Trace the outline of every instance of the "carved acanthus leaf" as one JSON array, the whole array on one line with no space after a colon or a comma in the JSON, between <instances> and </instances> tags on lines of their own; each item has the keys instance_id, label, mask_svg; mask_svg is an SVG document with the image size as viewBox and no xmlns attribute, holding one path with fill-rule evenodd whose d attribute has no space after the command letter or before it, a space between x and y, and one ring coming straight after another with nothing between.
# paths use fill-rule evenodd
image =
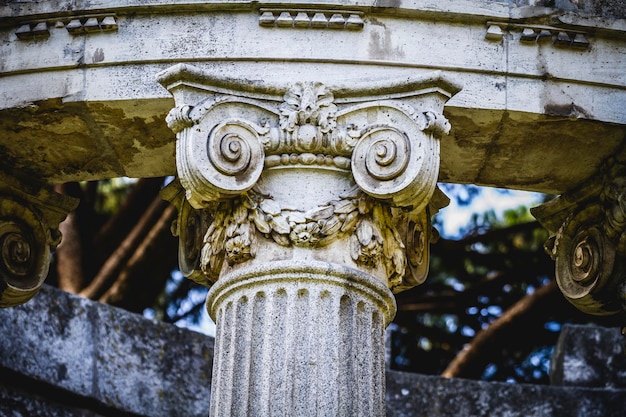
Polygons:
<instances>
[{"instance_id":1,"label":"carved acanthus leaf","mask_svg":"<svg viewBox=\"0 0 626 417\"><path fill-rule=\"evenodd\" d=\"M308 126L313 127L316 135L329 133L336 125L336 114L337 109L332 92L323 84L318 82L298 82L293 85L284 96L284 102L279 106L280 114L280 127L291 135L287 140L292 140L297 146L301 146L309 150L318 144L311 142L313 130L305 129L305 132L299 132Z\"/></svg>"},{"instance_id":2,"label":"carved acanthus leaf","mask_svg":"<svg viewBox=\"0 0 626 417\"><path fill-rule=\"evenodd\" d=\"M260 137L266 152L265 164L269 168L281 165L292 165L296 164L307 165L335 166L341 169L348 169L350 165L350 156L359 137L360 133L355 126L349 125L345 128L337 129L337 109L332 92L322 83L296 83L285 93L284 100L278 107L278 128L269 128L268 133Z\"/></svg>"},{"instance_id":3,"label":"carved acanthus leaf","mask_svg":"<svg viewBox=\"0 0 626 417\"><path fill-rule=\"evenodd\" d=\"M284 247L301 247L312 248L325 246L344 237L348 237L351 257L357 264L370 268L384 267L390 288L399 291L421 283L425 278L428 268L429 219L424 220L428 210L421 214L420 235L414 240L415 220L411 226L411 232L403 237L399 226L416 217L415 213L399 208L394 208L385 203L371 198L355 187L340 198L315 207L305 212L282 208L269 195L260 193L258 189L250 191L244 195L215 205L209 216L212 220L205 232L196 266L212 283L218 278L225 260L231 266L253 259L256 255L256 232ZM189 274L192 279L197 276Z\"/></svg>"}]
</instances>

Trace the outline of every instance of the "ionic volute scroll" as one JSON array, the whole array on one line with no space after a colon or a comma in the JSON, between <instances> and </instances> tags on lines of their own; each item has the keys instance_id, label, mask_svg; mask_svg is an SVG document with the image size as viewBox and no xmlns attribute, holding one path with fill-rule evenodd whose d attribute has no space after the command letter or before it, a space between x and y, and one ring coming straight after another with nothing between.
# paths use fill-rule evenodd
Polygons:
<instances>
[{"instance_id":1,"label":"ionic volute scroll","mask_svg":"<svg viewBox=\"0 0 626 417\"><path fill-rule=\"evenodd\" d=\"M267 131L263 127L242 118L230 118L216 123L212 120L203 119L198 123L184 129L177 134L177 169L181 182L187 191L187 199L194 208L206 207L215 201L242 193L253 187L260 177L263 168L264 152L260 136ZM179 127L179 123L172 126Z\"/></svg>"},{"instance_id":2,"label":"ionic volute scroll","mask_svg":"<svg viewBox=\"0 0 626 417\"><path fill-rule=\"evenodd\" d=\"M177 208L178 216L171 226L172 235L179 238L178 260L181 273L189 279L203 286L210 286L215 279L211 280L200 270L199 265L204 233L212 222L212 211L209 209L197 209L193 208L185 196L186 192L178 179L174 179L161 191L161 195L164 200L168 201Z\"/></svg>"},{"instance_id":3,"label":"ionic volute scroll","mask_svg":"<svg viewBox=\"0 0 626 417\"><path fill-rule=\"evenodd\" d=\"M25 303L35 295L43 284L48 274L51 253L61 241L61 234L58 228L59 224L77 204L77 199L54 193L41 186L26 185L3 173L0 179L0 308L10 307Z\"/></svg>"},{"instance_id":4,"label":"ionic volute scroll","mask_svg":"<svg viewBox=\"0 0 626 417\"><path fill-rule=\"evenodd\" d=\"M439 171L439 137L449 131L449 124L443 115L435 116L434 112L416 112L412 107L392 102L376 103L379 115L375 123L368 124L362 130L352 155L351 167L354 180L364 192L373 197L399 207L409 207L420 212L429 202L434 192ZM442 131L437 129L434 121L436 117L448 128ZM425 120L432 117L432 123ZM401 121L392 123L388 120ZM351 116L359 117L358 113Z\"/></svg>"},{"instance_id":5,"label":"ionic volute scroll","mask_svg":"<svg viewBox=\"0 0 626 417\"><path fill-rule=\"evenodd\" d=\"M610 315L626 313L626 166L611 160L602 167L600 175L591 179L577 189L565 194L557 199L533 209L533 215L553 233L546 245L547 251L556 262L556 279L560 289L567 300L583 312L596 315Z\"/></svg>"}]
</instances>

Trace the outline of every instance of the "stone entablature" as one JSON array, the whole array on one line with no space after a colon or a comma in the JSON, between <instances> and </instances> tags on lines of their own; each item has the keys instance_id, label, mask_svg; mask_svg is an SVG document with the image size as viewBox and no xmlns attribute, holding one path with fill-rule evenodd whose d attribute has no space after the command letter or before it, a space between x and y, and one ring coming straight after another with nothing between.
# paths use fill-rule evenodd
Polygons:
<instances>
[{"instance_id":1,"label":"stone entablature","mask_svg":"<svg viewBox=\"0 0 626 417\"><path fill-rule=\"evenodd\" d=\"M169 94L154 81L155 74L182 61L247 82L262 79L273 83L317 80L300 79L308 65L315 65L327 85L377 79L382 70L388 78L411 78L437 69L464 85L464 90L449 101L445 112L453 127L449 136L441 141L440 181L481 184L561 194L594 173L596 165L618 148L626 118L624 108L626 79L622 57L626 53L624 16L597 14L587 1L582 12L513 2L471 0L442 3L411 1L382 6L379 2L341 1L312 5L306 2L203 2L178 0L170 2L106 1L77 6L70 2L15 3L0 7L0 38L2 42L0 113L11 169L20 170L34 166L43 180L53 182L106 178L120 176L143 177L175 174L172 133L163 121L172 106ZM41 22L50 36L30 39L25 28L18 37L21 26L38 33ZM267 12L285 24L262 25ZM356 15L364 26L350 29ZM576 37L582 34L589 44L584 48ZM283 70L295 77L284 81ZM580 167L574 173L569 167L575 163ZM342 20L345 29L333 29ZM582 154L587 163L577 164ZM29 146L39 149L34 156Z\"/></svg>"}]
</instances>

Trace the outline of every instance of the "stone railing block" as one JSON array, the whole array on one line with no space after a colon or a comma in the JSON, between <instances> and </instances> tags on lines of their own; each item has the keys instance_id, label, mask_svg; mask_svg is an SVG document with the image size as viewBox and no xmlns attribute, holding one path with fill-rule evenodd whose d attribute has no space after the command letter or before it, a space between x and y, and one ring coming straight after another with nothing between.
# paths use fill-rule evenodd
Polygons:
<instances>
[{"instance_id":1,"label":"stone railing block","mask_svg":"<svg viewBox=\"0 0 626 417\"><path fill-rule=\"evenodd\" d=\"M626 390L616 390L612 389L602 390L579 387L564 387L465 380L461 379L447 379L435 376L389 371L387 375L387 416L400 417L434 416L441 417L491 417L495 416L518 417L623 417L626 403Z\"/></svg>"},{"instance_id":2,"label":"stone railing block","mask_svg":"<svg viewBox=\"0 0 626 417\"><path fill-rule=\"evenodd\" d=\"M133 313L71 295L45 285L38 295L24 305L0 311L0 375L3 367L10 372L66 391L72 395L83 397L123 412L153 417L194 416L206 417L209 407L210 380L213 356L213 339L200 334L163 323L153 322Z\"/></svg>"},{"instance_id":3,"label":"stone railing block","mask_svg":"<svg viewBox=\"0 0 626 417\"><path fill-rule=\"evenodd\" d=\"M626 337L622 336L619 328L606 328L597 326L575 325L565 325L561 332L555 350L551 364L551 381L552 385L569 386L580 386L598 388L626 388L626 354L625 349Z\"/></svg>"}]
</instances>

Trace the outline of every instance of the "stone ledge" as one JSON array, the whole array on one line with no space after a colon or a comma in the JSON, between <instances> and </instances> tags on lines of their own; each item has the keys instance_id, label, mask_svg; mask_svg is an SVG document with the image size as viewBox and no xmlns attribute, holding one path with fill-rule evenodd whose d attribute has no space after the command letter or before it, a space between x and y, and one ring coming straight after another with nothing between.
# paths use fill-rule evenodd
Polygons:
<instances>
[{"instance_id":1,"label":"stone ledge","mask_svg":"<svg viewBox=\"0 0 626 417\"><path fill-rule=\"evenodd\" d=\"M0 310L0 366L21 375L117 409L151 417L206 416L209 405L210 381L212 369L213 338L165 324L151 321L123 310L74 296L45 285L30 302L18 307Z\"/></svg>"},{"instance_id":2,"label":"stone ledge","mask_svg":"<svg viewBox=\"0 0 626 417\"><path fill-rule=\"evenodd\" d=\"M0 415L14 417L105 417L105 416L86 410L54 403L47 398L37 396L0 385Z\"/></svg>"},{"instance_id":3,"label":"stone ledge","mask_svg":"<svg viewBox=\"0 0 626 417\"><path fill-rule=\"evenodd\" d=\"M626 355L625 348L626 338L620 334L620 329L616 328L608 329L594 326L568 325L562 329L553 356L550 376L552 385L567 386L581 386L593 388L611 388L626 389Z\"/></svg>"},{"instance_id":4,"label":"stone ledge","mask_svg":"<svg viewBox=\"0 0 626 417\"><path fill-rule=\"evenodd\" d=\"M0 368L0 416L23 417L142 417L136 414L123 412L113 407L107 407L90 398L80 396L37 380L32 379L6 368Z\"/></svg>"},{"instance_id":5,"label":"stone ledge","mask_svg":"<svg viewBox=\"0 0 626 417\"><path fill-rule=\"evenodd\" d=\"M74 296L45 285L39 294L22 306L0 310L0 415L39 417L59 416L80 417L162 417L191 416L206 417L208 412L213 354L213 338L170 325L151 321L123 310ZM561 340L571 344L571 335L576 335L578 348L601 356L613 352L613 372L601 362L594 362L595 369L609 388L594 388L571 386L577 382L568 377L561 381L565 386L546 386L498 383L453 379L391 371L387 371L387 417L443 416L474 417L501 415L515 417L622 417L626 401L626 389L616 389L621 362L613 340L616 330L579 326L565 329ZM558 352L555 360L561 361Z\"/></svg>"},{"instance_id":6,"label":"stone ledge","mask_svg":"<svg viewBox=\"0 0 626 417\"><path fill-rule=\"evenodd\" d=\"M626 401L626 390L579 388L581 387L560 387L536 385L498 383L457 379L446 379L438 377L389 371L387 375L387 416L402 417L434 416L475 417L503 416L510 417L623 417Z\"/></svg>"},{"instance_id":7,"label":"stone ledge","mask_svg":"<svg viewBox=\"0 0 626 417\"><path fill-rule=\"evenodd\" d=\"M425 15L433 15L444 14L448 16L463 16L463 20L472 16L481 17L486 16L517 19L544 17L566 13L577 13L583 15L617 19L626 17L626 12L619 0L589 0L582 2L567 0L545 1L515 0L459 0L444 3L419 0L406 0L402 2L390 0L337 0L330 2L323 2L338 7L358 8L364 10L374 10L391 14L410 13ZM158 0L129 0L122 3L112 0L104 0L96 2L85 2L78 6L72 0L56 0L43 2L26 2L22 5L13 4L0 10L0 21L31 16L68 15L75 10L90 12L115 9L127 13L135 13L140 12L151 13L157 10L162 12L181 11L211 11L225 8L242 10L263 7L283 6L285 1L267 0L260 2L249 0L232 1L224 0L201 1L197 0L172 0L165 2ZM309 0L290 0L289 7L302 8L316 3Z\"/></svg>"}]
</instances>

